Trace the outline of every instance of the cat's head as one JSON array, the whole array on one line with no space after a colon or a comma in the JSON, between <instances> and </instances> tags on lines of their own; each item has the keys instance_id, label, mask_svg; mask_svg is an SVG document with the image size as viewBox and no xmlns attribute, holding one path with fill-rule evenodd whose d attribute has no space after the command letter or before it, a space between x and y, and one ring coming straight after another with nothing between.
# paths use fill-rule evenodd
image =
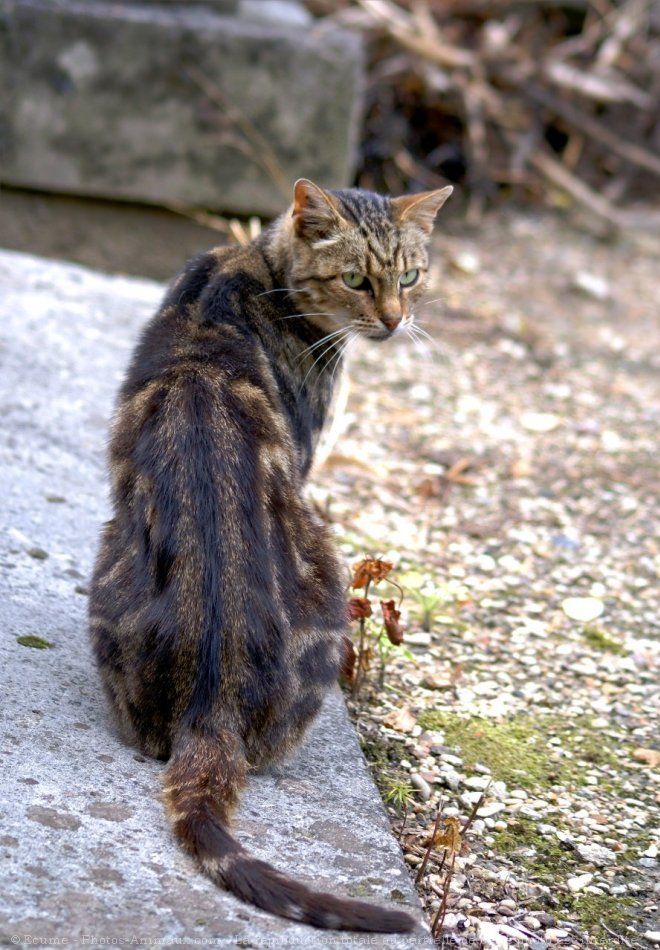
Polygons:
<instances>
[{"instance_id":1,"label":"cat's head","mask_svg":"<svg viewBox=\"0 0 660 950\"><path fill-rule=\"evenodd\" d=\"M299 311L316 314L315 321L329 330L347 326L372 339L384 339L413 321L413 306L424 291L428 270L428 245L436 214L453 190L451 185L440 190L392 198L358 189L327 191L302 178L295 185L291 218L292 244L288 280L296 292L296 303Z\"/></svg>"}]
</instances>

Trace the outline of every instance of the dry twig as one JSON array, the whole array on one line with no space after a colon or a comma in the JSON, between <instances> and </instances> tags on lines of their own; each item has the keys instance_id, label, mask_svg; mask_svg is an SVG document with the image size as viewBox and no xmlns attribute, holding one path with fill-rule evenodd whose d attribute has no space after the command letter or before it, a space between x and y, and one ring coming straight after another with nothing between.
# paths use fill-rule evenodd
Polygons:
<instances>
[{"instance_id":1,"label":"dry twig","mask_svg":"<svg viewBox=\"0 0 660 950\"><path fill-rule=\"evenodd\" d=\"M343 23L367 32L373 41L369 44L371 77L360 184L378 189L433 188L448 180L465 184L472 219L477 219L485 203L500 189L516 189L518 195L552 202L557 189L611 230L627 224L622 205L631 197L646 199L660 176L660 158L657 153L660 130L660 25L650 0L510 0L340 0L306 0L316 15L332 13Z\"/></svg>"}]
</instances>

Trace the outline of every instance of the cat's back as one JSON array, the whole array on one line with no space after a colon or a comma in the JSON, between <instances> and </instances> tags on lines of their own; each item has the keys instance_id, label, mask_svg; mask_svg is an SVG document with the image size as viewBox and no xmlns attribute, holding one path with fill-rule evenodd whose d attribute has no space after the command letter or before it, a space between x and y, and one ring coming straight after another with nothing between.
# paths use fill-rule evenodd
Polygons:
<instances>
[{"instance_id":1,"label":"cat's back","mask_svg":"<svg viewBox=\"0 0 660 950\"><path fill-rule=\"evenodd\" d=\"M157 378L170 380L193 373L224 375L229 379L243 375L259 363L258 349L265 330L272 321L273 302L259 297L267 288L269 277L262 257L253 247L243 248L217 248L199 255L189 261L169 289L159 310L144 330L133 354L119 397L121 403L131 399Z\"/></svg>"}]
</instances>

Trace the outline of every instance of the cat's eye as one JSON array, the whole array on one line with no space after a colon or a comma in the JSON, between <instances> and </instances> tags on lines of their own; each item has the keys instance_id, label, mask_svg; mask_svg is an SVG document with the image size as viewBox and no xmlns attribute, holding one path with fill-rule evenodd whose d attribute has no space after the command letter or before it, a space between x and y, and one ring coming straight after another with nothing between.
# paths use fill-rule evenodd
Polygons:
<instances>
[{"instance_id":1,"label":"cat's eye","mask_svg":"<svg viewBox=\"0 0 660 950\"><path fill-rule=\"evenodd\" d=\"M400 286L405 287L412 286L417 280L419 276L419 269L411 269L401 274L399 278L399 282Z\"/></svg>"},{"instance_id":2,"label":"cat's eye","mask_svg":"<svg viewBox=\"0 0 660 950\"><path fill-rule=\"evenodd\" d=\"M356 290L371 290L371 285L367 277L359 272L351 271L342 273L342 278L347 287Z\"/></svg>"}]
</instances>

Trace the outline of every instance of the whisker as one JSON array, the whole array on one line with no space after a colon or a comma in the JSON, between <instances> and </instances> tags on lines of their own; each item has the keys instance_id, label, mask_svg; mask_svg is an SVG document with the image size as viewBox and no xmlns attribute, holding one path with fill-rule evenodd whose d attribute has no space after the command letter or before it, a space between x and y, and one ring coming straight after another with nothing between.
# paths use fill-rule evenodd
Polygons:
<instances>
[{"instance_id":1,"label":"whisker","mask_svg":"<svg viewBox=\"0 0 660 950\"><path fill-rule=\"evenodd\" d=\"M327 341L339 335L348 331L351 327L340 327L340 328L324 336L323 337L304 349L298 356L298 363L306 355L312 352Z\"/></svg>"},{"instance_id":2,"label":"whisker","mask_svg":"<svg viewBox=\"0 0 660 950\"><path fill-rule=\"evenodd\" d=\"M407 334L414 344L416 349L420 350L424 354L426 351L426 346L423 345L423 341L416 331L417 329L414 324L409 324L405 329Z\"/></svg>"},{"instance_id":3,"label":"whisker","mask_svg":"<svg viewBox=\"0 0 660 950\"><path fill-rule=\"evenodd\" d=\"M416 323L412 323L411 325L415 330L419 334L420 334L427 339L433 344L436 344L436 340L420 325Z\"/></svg>"},{"instance_id":4,"label":"whisker","mask_svg":"<svg viewBox=\"0 0 660 950\"><path fill-rule=\"evenodd\" d=\"M432 304L446 299L443 295L442 297L434 298L417 305L416 303L416 309L420 310L427 306Z\"/></svg>"},{"instance_id":5,"label":"whisker","mask_svg":"<svg viewBox=\"0 0 660 950\"><path fill-rule=\"evenodd\" d=\"M455 353L448 347L443 345L433 337L416 321L410 324L408 329L412 329L417 339L431 345L435 355L454 369L460 372L460 365Z\"/></svg>"},{"instance_id":6,"label":"whisker","mask_svg":"<svg viewBox=\"0 0 660 950\"><path fill-rule=\"evenodd\" d=\"M299 388L299 392L302 390L310 374L319 361L329 352L334 349L337 341L333 338L328 345L316 358L308 370ZM351 327L344 327L340 329L345 333L351 333ZM336 336L339 331L335 331L334 336ZM318 342L327 342L327 338L322 341ZM322 372L319 377L322 375Z\"/></svg>"},{"instance_id":7,"label":"whisker","mask_svg":"<svg viewBox=\"0 0 660 950\"><path fill-rule=\"evenodd\" d=\"M355 342L359 336L359 333L353 332L344 343L340 345L337 358L331 375L331 386L334 386L334 380L337 369L341 361L346 355L349 349Z\"/></svg>"},{"instance_id":8,"label":"whisker","mask_svg":"<svg viewBox=\"0 0 660 950\"><path fill-rule=\"evenodd\" d=\"M319 374L315 384L315 389L319 385L323 375L329 368L332 363L333 367L329 386L334 387L334 380L337 369L341 363L343 357L346 353L349 347L360 334L349 328L351 331L345 341L341 341L336 351L336 355L330 357L328 361Z\"/></svg>"}]
</instances>

